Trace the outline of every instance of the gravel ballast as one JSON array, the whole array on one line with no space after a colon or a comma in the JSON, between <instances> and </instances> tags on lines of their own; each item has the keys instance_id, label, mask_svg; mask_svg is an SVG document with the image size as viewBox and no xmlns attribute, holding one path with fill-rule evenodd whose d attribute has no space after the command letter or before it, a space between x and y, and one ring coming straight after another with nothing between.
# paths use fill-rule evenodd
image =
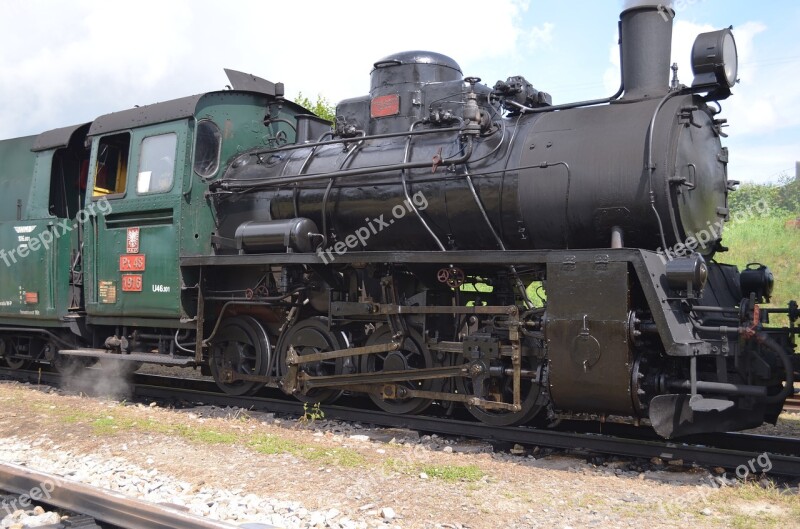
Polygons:
<instances>
[{"instance_id":1,"label":"gravel ballast","mask_svg":"<svg viewBox=\"0 0 800 529\"><path fill-rule=\"evenodd\" d=\"M751 476L746 485L721 469L690 468L667 461L633 461L566 456L530 447L515 447L508 452L493 453L491 445L479 441L446 439L402 430L374 430L361 425L321 420L309 422L244 410L201 407L179 411L148 403L131 403L71 395L14 382L0 382L0 459L151 501L184 507L196 514L237 524L259 522L287 528L399 528L454 529L620 527L729 527L748 520L747 527L797 527L800 511L796 483L773 482L768 475Z\"/></svg>"}]
</instances>

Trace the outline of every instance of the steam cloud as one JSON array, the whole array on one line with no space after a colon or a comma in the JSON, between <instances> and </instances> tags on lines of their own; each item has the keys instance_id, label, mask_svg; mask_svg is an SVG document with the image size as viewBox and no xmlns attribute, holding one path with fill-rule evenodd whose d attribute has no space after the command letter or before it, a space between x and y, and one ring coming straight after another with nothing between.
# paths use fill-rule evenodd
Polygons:
<instances>
[{"instance_id":1,"label":"steam cloud","mask_svg":"<svg viewBox=\"0 0 800 529\"><path fill-rule=\"evenodd\" d=\"M65 377L65 386L72 391L79 391L93 395L118 399L130 398L133 394L132 373L131 368L135 367L133 362L109 359L99 361L90 369L81 369L71 376Z\"/></svg>"}]
</instances>

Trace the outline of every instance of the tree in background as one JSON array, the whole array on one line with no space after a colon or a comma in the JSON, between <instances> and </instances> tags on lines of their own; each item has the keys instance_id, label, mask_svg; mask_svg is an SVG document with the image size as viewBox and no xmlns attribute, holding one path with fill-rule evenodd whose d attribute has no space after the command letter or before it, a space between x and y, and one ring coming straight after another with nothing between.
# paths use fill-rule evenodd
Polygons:
<instances>
[{"instance_id":1,"label":"tree in background","mask_svg":"<svg viewBox=\"0 0 800 529\"><path fill-rule=\"evenodd\" d=\"M331 123L335 122L335 106L324 97L318 93L315 103L301 93L298 93L298 95L294 102L304 107L318 116L331 122Z\"/></svg>"},{"instance_id":2,"label":"tree in background","mask_svg":"<svg viewBox=\"0 0 800 529\"><path fill-rule=\"evenodd\" d=\"M731 212L744 211L760 202L769 206L770 216L779 217L795 216L800 215L800 181L784 173L779 176L777 184L766 184L744 183L735 191L729 194L728 201Z\"/></svg>"}]
</instances>

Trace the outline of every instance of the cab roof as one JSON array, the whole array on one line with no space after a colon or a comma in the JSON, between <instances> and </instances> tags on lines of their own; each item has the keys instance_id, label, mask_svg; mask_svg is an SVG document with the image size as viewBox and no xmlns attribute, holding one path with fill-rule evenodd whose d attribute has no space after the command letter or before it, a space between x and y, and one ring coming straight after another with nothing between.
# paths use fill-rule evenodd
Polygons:
<instances>
[{"instance_id":1,"label":"cab roof","mask_svg":"<svg viewBox=\"0 0 800 529\"><path fill-rule=\"evenodd\" d=\"M40 151L66 146L77 131L83 127L88 126L88 137L155 124L185 119L194 117L198 104L205 96L213 94L250 94L274 97L282 97L284 93L283 83L274 83L253 75L229 69L224 69L233 88L229 90L208 92L107 114L99 117L89 124L83 124L64 127L41 133L36 138L32 151ZM299 114L311 114L308 110L288 100L283 100L284 105L293 109Z\"/></svg>"}]
</instances>

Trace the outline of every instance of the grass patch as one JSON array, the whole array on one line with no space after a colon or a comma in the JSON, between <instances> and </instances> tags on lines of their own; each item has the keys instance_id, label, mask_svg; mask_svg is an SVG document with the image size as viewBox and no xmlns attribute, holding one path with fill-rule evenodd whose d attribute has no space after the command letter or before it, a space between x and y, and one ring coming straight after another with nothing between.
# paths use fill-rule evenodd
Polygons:
<instances>
[{"instance_id":1,"label":"grass patch","mask_svg":"<svg viewBox=\"0 0 800 529\"><path fill-rule=\"evenodd\" d=\"M428 476L450 482L462 481L471 482L479 481L486 475L480 468L475 465L425 465L420 467L420 472L425 472Z\"/></svg>"},{"instance_id":2,"label":"grass patch","mask_svg":"<svg viewBox=\"0 0 800 529\"><path fill-rule=\"evenodd\" d=\"M31 403L29 407L43 415L61 423L86 425L97 436L112 436L124 431L135 431L182 438L192 442L213 445L229 445L240 443L247 446L256 452L269 455L288 454L307 461L329 466L352 468L365 466L369 463L366 458L356 450L340 447L327 447L293 441L270 434L245 433L227 430L224 425L217 428L207 427L194 424L175 423L144 417L137 417L134 412L123 407L115 409L113 415L109 414L110 409L91 412L36 403ZM235 418L235 422L248 421L249 417L244 416Z\"/></svg>"},{"instance_id":3,"label":"grass patch","mask_svg":"<svg viewBox=\"0 0 800 529\"><path fill-rule=\"evenodd\" d=\"M237 435L225 432L221 432L210 429L183 427L177 428L177 433L182 437L191 441L206 444L234 444L238 439Z\"/></svg>"},{"instance_id":4,"label":"grass patch","mask_svg":"<svg viewBox=\"0 0 800 529\"><path fill-rule=\"evenodd\" d=\"M392 458L387 458L383 463L384 472L397 472L409 475L416 475L421 473L425 473L431 478L439 479L449 482L457 482L461 481L471 483L481 480L486 474L476 465L415 465L408 462Z\"/></svg>"},{"instance_id":5,"label":"grass patch","mask_svg":"<svg viewBox=\"0 0 800 529\"><path fill-rule=\"evenodd\" d=\"M383 461L382 465L385 472L397 472L401 473L408 474L412 473L414 467L409 463L397 459L392 457L388 457Z\"/></svg>"},{"instance_id":6,"label":"grass patch","mask_svg":"<svg viewBox=\"0 0 800 529\"><path fill-rule=\"evenodd\" d=\"M250 440L249 446L257 452L270 455L287 453L299 458L320 463L325 465L349 467L358 467L366 464L366 458L356 451L344 448L321 448L288 440L272 435L258 435Z\"/></svg>"},{"instance_id":7,"label":"grass patch","mask_svg":"<svg viewBox=\"0 0 800 529\"><path fill-rule=\"evenodd\" d=\"M112 435L123 430L135 430L153 433L178 436L190 441L206 444L234 444L238 439L237 435L206 428L201 428L179 424L175 425L160 423L151 419L138 420L108 416L92 417L90 424L94 433L98 435Z\"/></svg>"},{"instance_id":8,"label":"grass patch","mask_svg":"<svg viewBox=\"0 0 800 529\"><path fill-rule=\"evenodd\" d=\"M92 419L92 415L84 412L73 412L69 413L66 413L60 416L60 419L64 422L68 424L83 422Z\"/></svg>"},{"instance_id":9,"label":"grass patch","mask_svg":"<svg viewBox=\"0 0 800 529\"><path fill-rule=\"evenodd\" d=\"M91 422L92 429L95 434L100 435L107 435L115 433L119 428L114 418L110 417L104 417L102 418L98 418Z\"/></svg>"},{"instance_id":10,"label":"grass patch","mask_svg":"<svg viewBox=\"0 0 800 529\"><path fill-rule=\"evenodd\" d=\"M359 453L353 450L342 448L323 449L316 447L309 447L301 452L300 456L312 461L317 461L324 464L353 468L362 466L366 463L366 459Z\"/></svg>"},{"instance_id":11,"label":"grass patch","mask_svg":"<svg viewBox=\"0 0 800 529\"><path fill-rule=\"evenodd\" d=\"M478 296L482 293L489 294L494 291L494 287L485 283L465 283L458 289L463 293L465 293L463 297L470 300L466 306L473 306L474 302L473 298ZM532 302L534 307L542 307L546 299L546 294L544 290L544 285L542 281L536 281L529 284L526 288L526 292L528 299Z\"/></svg>"},{"instance_id":12,"label":"grass patch","mask_svg":"<svg viewBox=\"0 0 800 529\"><path fill-rule=\"evenodd\" d=\"M272 435L257 435L249 442L249 446L259 453L270 455L285 453L290 453L294 454L297 449L297 443Z\"/></svg>"},{"instance_id":13,"label":"grass patch","mask_svg":"<svg viewBox=\"0 0 800 529\"><path fill-rule=\"evenodd\" d=\"M800 300L800 262L797 258L797 253L800 246L800 229L786 228L784 223L792 217L773 217L753 218L726 225L723 237L723 244L731 249L727 252L715 255L718 261L737 265L742 270L748 263L759 262L769 267L775 277L775 285L770 306L783 307L791 300ZM771 316L771 324L788 325L786 316Z\"/></svg>"},{"instance_id":14,"label":"grass patch","mask_svg":"<svg viewBox=\"0 0 800 529\"><path fill-rule=\"evenodd\" d=\"M763 487L756 483L751 482L740 486L721 489L718 494L710 500L711 508L728 518L730 527L741 528L780 528L793 526L800 517L800 504L797 494L786 494L780 489L774 486Z\"/></svg>"}]
</instances>

